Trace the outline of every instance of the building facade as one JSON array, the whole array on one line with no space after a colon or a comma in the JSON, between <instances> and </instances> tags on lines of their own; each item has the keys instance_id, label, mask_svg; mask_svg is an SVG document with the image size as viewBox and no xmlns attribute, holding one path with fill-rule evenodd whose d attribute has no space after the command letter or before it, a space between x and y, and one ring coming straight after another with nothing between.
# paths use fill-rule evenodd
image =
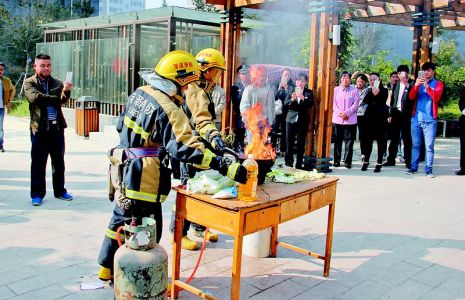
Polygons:
<instances>
[{"instance_id":1,"label":"building facade","mask_svg":"<svg viewBox=\"0 0 465 300\"><path fill-rule=\"evenodd\" d=\"M108 15L118 13L134 11L142 10L146 8L145 0L100 0L98 6L98 15Z\"/></svg>"}]
</instances>

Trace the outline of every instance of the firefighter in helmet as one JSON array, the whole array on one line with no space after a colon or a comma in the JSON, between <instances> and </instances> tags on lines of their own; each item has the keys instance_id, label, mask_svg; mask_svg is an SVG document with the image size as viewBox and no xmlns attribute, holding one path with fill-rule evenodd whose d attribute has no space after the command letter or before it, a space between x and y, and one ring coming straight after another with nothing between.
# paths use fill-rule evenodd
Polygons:
<instances>
[{"instance_id":1,"label":"firefighter in helmet","mask_svg":"<svg viewBox=\"0 0 465 300\"><path fill-rule=\"evenodd\" d=\"M99 278L103 280L111 280L113 272L113 259L118 246L116 238L116 229L135 218L138 226L143 217L153 217L157 222L157 243L162 235L162 211L161 204L167 197L171 189L171 170L168 166L170 155L181 161L196 165L200 168L211 168L239 182L246 182L246 169L240 165L220 156L205 148L199 136L193 135L188 119L181 107L184 101L182 94L190 83L198 81L199 69L194 56L184 51L172 51L160 59L153 72L140 74L149 85L137 88L135 92L128 97L125 109L117 124L120 140L119 146L109 150L110 166L110 187L109 194L110 200L116 199L113 214L108 227L99 256L100 271Z\"/></svg>"},{"instance_id":2,"label":"firefighter in helmet","mask_svg":"<svg viewBox=\"0 0 465 300\"><path fill-rule=\"evenodd\" d=\"M214 121L216 117L214 103L212 99L212 93L226 68L224 56L217 49L208 48L202 50L195 56L200 72L200 76L199 80L190 84L185 94L185 101L183 108L190 121L191 127L207 144L217 155L222 155L224 150L225 145L217 128ZM183 226L182 248L186 250L197 250L199 247L198 243L188 238L187 234L191 225L190 221L185 220ZM209 231L206 231L204 226L192 223L194 235L202 237L207 233L207 239L212 242L217 242L218 235ZM196 170L188 165L180 163L180 179L182 184L187 184L187 179L195 175ZM174 226L174 215L171 219L170 231L173 232Z\"/></svg>"}]
</instances>

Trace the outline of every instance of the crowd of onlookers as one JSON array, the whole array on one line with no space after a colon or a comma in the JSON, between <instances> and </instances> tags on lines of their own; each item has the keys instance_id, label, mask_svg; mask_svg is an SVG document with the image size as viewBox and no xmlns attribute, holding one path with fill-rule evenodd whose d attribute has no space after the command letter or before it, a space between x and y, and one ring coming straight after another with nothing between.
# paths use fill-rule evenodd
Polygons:
<instances>
[{"instance_id":1,"label":"crowd of onlookers","mask_svg":"<svg viewBox=\"0 0 465 300\"><path fill-rule=\"evenodd\" d=\"M424 171L428 177L433 178L434 143L437 129L438 105L443 93L444 83L435 78L436 64L428 62L422 65L418 75L414 80L407 65L399 65L396 71L391 73L387 84L383 84L380 74L375 72L369 74L342 72L340 76L340 83L334 90L332 123L333 122L334 158L333 167L340 167L342 162L347 169L352 168L354 142L358 136L360 143L362 171L368 171L375 141L377 152L374 156L374 173L381 172L382 167L394 166L398 163L405 164L407 174L417 173L420 161L425 161ZM288 68L283 69L279 80L272 84L266 81L267 76L265 67L240 65L237 70L239 78L231 90L231 97L234 111L235 133L234 148L241 153L247 140L243 114L251 106L261 102L263 108L262 117L271 126L270 141L274 146L277 153L284 155L286 165L298 168L303 168L303 157L309 122L309 109L313 104L313 93L306 86L308 77L303 72L293 76ZM461 170L457 171L457 175L463 175L465 167L461 164ZM465 118L463 107L461 121ZM294 166L294 153L296 157Z\"/></svg>"},{"instance_id":2,"label":"crowd of onlookers","mask_svg":"<svg viewBox=\"0 0 465 300\"><path fill-rule=\"evenodd\" d=\"M438 107L443 94L444 86L443 82L435 78L436 64L427 61L422 66L415 80L411 79L408 66L404 65L398 66L397 71L390 74L389 82L384 86L379 73L362 74L357 72L353 75L348 72L342 72L339 86L335 88L333 106L334 165L338 168L342 161L347 169L352 168L353 146L358 128L362 164L361 171L367 171L370 161L374 140L377 145L377 152L374 170L375 173L381 172L382 167L394 166L398 162L405 163L406 170L405 174L411 175L418 171L420 161L424 161L424 171L428 177L433 178L434 145L437 128ZM464 129L462 124L461 144L461 169L455 174L464 175ZM464 89L461 96L461 119L462 123L465 116ZM355 80L355 85L351 84L351 79ZM345 146L343 154L342 150L343 141ZM387 160L383 163L385 155Z\"/></svg>"}]
</instances>

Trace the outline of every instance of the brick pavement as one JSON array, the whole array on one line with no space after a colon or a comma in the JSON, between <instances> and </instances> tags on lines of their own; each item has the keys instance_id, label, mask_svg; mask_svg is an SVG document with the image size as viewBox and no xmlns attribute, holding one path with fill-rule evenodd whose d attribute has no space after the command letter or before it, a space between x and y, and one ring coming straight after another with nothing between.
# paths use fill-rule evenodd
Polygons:
<instances>
[{"instance_id":1,"label":"brick pavement","mask_svg":"<svg viewBox=\"0 0 465 300\"><path fill-rule=\"evenodd\" d=\"M329 278L322 277L322 261L308 258L284 249L278 249L278 258L255 259L244 256L241 298L268 299L465 299L465 178L453 175L453 169L458 167L458 139L438 139L434 171L438 178L430 179L420 173L411 177L403 174L402 166L383 168L381 173L374 175L372 165L367 172L361 172L359 161L352 169L338 168L331 174L339 177L331 273ZM5 153L0 153L0 227L2 233L0 243L0 299L112 299L112 289L80 291L80 283L96 281L98 266L96 260L103 234L112 211L112 204L106 198L106 146L102 143L82 139L76 136L72 127L66 130L66 186L75 197L74 201L66 202L53 198L51 187L51 171L47 173L48 191L42 207L33 207L29 200L30 148L28 120L5 116ZM219 299L229 299L232 244L232 237L221 235L218 243L209 245L193 284L210 292ZM324 244L326 209L279 226L281 239L322 252ZM171 253L167 230L174 194L164 205L165 224L162 245ZM183 252L182 277L191 274L198 253ZM194 299L189 293L181 292L181 299Z\"/></svg>"}]
</instances>

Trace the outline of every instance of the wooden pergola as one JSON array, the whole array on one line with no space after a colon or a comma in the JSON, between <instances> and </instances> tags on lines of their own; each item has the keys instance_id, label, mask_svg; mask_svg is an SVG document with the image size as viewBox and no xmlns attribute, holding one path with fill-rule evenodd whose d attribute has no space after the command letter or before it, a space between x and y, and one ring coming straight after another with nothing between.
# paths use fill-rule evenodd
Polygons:
<instances>
[{"instance_id":1,"label":"wooden pergola","mask_svg":"<svg viewBox=\"0 0 465 300\"><path fill-rule=\"evenodd\" d=\"M240 38L240 20L242 8L250 8L279 11L301 14L307 14L311 19L310 41L309 86L315 93L315 108L311 111L312 120L309 125L309 136L306 148L306 154L313 158L317 166L321 162L328 162L330 155L332 128L332 101L334 87L337 81L335 70L337 63L337 46L332 44L332 38L333 25L339 24L340 17L359 21L397 25L413 27L412 66L412 74L416 75L421 64L428 61L435 61L430 48L437 34L437 28L456 30L465 30L465 0L388 0L384 1L368 0L329 0L323 1L305 0L206 0L207 3L221 7L229 17L221 28L221 49L226 58L228 71L224 77L224 85L228 94L235 75L234 71L240 62L238 57ZM223 116L223 128L233 126L231 101L229 102Z\"/></svg>"}]
</instances>

